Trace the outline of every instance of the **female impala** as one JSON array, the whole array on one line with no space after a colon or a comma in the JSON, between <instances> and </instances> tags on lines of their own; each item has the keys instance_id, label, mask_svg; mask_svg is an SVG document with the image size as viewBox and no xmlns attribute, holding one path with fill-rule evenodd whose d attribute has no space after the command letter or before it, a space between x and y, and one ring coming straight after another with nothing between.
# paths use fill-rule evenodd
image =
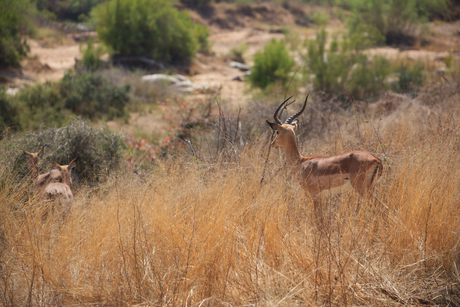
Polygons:
<instances>
[{"instance_id":1,"label":"female impala","mask_svg":"<svg viewBox=\"0 0 460 307\"><path fill-rule=\"evenodd\" d=\"M297 117L301 115L305 109L308 98L308 94L301 110L282 123L278 117L278 113L284 105L291 97L287 99L279 105L274 114L275 123L267 122L274 131L276 135L271 144L274 148L284 147L286 156L286 165L299 182L302 188L314 198L315 210L317 210L319 198L321 194L332 194L345 192L355 189L361 196L366 197L372 194L375 184L382 173L382 163L379 158L366 151L352 151L328 157L321 156L307 157L303 157L298 150L294 129L298 126L298 121Z\"/></svg>"},{"instance_id":2,"label":"female impala","mask_svg":"<svg viewBox=\"0 0 460 307\"><path fill-rule=\"evenodd\" d=\"M37 153L33 153L23 150L23 153L28 156L29 160L28 167L32 173L34 194L36 195L40 194L47 185L52 182L62 182L62 178L61 174L59 170L54 169L47 173L39 175L39 160L44 151L45 147L44 145Z\"/></svg>"},{"instance_id":3,"label":"female impala","mask_svg":"<svg viewBox=\"0 0 460 307\"><path fill-rule=\"evenodd\" d=\"M69 211L73 202L73 195L70 188L71 182L71 169L75 167L79 158L77 157L70 162L69 165L60 165L55 162L52 163L57 167L61 174L62 178L62 182L54 182L50 183L45 187L44 191L44 195L51 201L58 200L63 213L65 217ZM42 218L46 218L46 212Z\"/></svg>"}]
</instances>

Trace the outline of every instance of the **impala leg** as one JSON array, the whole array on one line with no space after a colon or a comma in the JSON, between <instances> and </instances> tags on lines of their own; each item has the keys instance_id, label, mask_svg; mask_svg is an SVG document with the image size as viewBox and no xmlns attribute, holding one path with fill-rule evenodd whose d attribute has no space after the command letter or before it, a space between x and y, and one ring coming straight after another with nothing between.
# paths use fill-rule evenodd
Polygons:
<instances>
[{"instance_id":1,"label":"impala leg","mask_svg":"<svg viewBox=\"0 0 460 307\"><path fill-rule=\"evenodd\" d=\"M323 222L322 202L321 195L319 194L315 195L311 195L313 198L314 210L313 215L314 213L313 219L315 223L318 227L320 229L322 228Z\"/></svg>"}]
</instances>

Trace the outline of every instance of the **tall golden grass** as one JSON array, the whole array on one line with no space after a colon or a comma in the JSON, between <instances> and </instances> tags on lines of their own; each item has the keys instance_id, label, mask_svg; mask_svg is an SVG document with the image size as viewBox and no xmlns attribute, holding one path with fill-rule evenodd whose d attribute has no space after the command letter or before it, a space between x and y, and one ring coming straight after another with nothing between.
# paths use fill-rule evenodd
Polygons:
<instances>
[{"instance_id":1,"label":"tall golden grass","mask_svg":"<svg viewBox=\"0 0 460 307\"><path fill-rule=\"evenodd\" d=\"M337 120L328 137L318 136L300 141L301 153L330 154L346 150L365 149L380 155L384 161L384 172L375 194L384 204L367 202L354 193L331 197L323 202L323 227L313 222L312 202L284 169L284 152L273 150L266 164L268 134L239 150L233 159L218 158L200 164L185 154L160 162L146 176L120 171L98 187L82 187L77 190L70 216L64 221L55 214L43 222L41 216L44 204L32 197L29 181L16 181L7 163L0 165L0 304L5 306L22 305L124 305L179 306L228 306L257 305L263 306L384 305L460 304L459 274L460 236L460 126L456 119L459 94L455 94L442 106L428 106L420 99L400 101L396 110L380 118L376 115L348 115Z\"/></svg>"}]
</instances>

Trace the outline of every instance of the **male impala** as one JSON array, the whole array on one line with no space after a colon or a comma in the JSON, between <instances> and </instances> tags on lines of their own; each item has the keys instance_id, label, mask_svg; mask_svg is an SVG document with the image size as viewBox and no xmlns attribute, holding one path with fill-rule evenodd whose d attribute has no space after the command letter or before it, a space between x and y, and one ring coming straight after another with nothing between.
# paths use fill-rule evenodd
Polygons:
<instances>
[{"instance_id":1,"label":"male impala","mask_svg":"<svg viewBox=\"0 0 460 307\"><path fill-rule=\"evenodd\" d=\"M23 150L23 153L28 156L29 160L28 167L32 172L34 194L37 195L51 182L62 182L62 177L60 171L56 169L54 169L47 173L39 175L39 160L44 151L45 147L44 145L37 153L33 153Z\"/></svg>"},{"instance_id":2,"label":"male impala","mask_svg":"<svg viewBox=\"0 0 460 307\"><path fill-rule=\"evenodd\" d=\"M301 110L297 113L290 117L283 124L279 119L278 114L282 107L291 97L287 99L279 105L274 114L275 123L267 122L274 131L276 135L271 144L274 148L284 147L286 158L286 165L299 182L302 188L314 198L315 210L318 210L318 203L320 195L328 193L333 194L354 190L364 197L371 196L376 183L382 172L382 163L379 158L366 151L352 151L328 157L321 156L307 157L303 157L298 150L294 129L298 126L298 121L297 117L301 115L305 109L308 98L308 94Z\"/></svg>"}]
</instances>

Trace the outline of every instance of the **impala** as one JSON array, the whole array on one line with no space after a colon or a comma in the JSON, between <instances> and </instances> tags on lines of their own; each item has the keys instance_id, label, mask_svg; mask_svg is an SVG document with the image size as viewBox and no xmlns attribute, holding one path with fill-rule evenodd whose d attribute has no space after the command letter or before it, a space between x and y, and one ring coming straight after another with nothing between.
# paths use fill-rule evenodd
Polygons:
<instances>
[{"instance_id":1,"label":"impala","mask_svg":"<svg viewBox=\"0 0 460 307\"><path fill-rule=\"evenodd\" d=\"M53 163L58 169L62 177L62 182L51 182L45 187L44 192L47 197L52 200L60 197L64 198L70 202L73 201L73 195L70 188L71 182L71 169L75 167L79 158L77 157L70 162L69 165L60 165L53 161Z\"/></svg>"},{"instance_id":2,"label":"impala","mask_svg":"<svg viewBox=\"0 0 460 307\"><path fill-rule=\"evenodd\" d=\"M47 199L51 201L55 200L59 201L59 207L55 208L61 212L64 220L70 209L73 202L73 195L70 187L71 183L71 169L75 167L79 158L77 157L70 162L69 165L60 165L53 161L54 166L56 166L60 172L62 177L62 182L52 182L47 185L44 190L44 194ZM48 213L45 211L42 217L42 220L46 219ZM52 210L54 206L52 204L49 208L49 210Z\"/></svg>"},{"instance_id":3,"label":"impala","mask_svg":"<svg viewBox=\"0 0 460 307\"><path fill-rule=\"evenodd\" d=\"M373 196L373 192L375 185L382 173L383 166L380 159L367 151L353 151L327 157L325 156L303 157L300 153L297 146L295 134L295 130L298 125L298 117L304 112L308 98L308 94L301 110L287 119L283 124L277 115L285 103L289 101L292 96L279 105L274 114L275 123L267 122L276 135L270 145L276 148L284 147L286 158L286 166L297 179L303 189L311 195L314 199L315 211L318 210L319 201L322 194L335 194L354 190L364 197Z\"/></svg>"},{"instance_id":4,"label":"impala","mask_svg":"<svg viewBox=\"0 0 460 307\"><path fill-rule=\"evenodd\" d=\"M49 183L54 182L62 182L62 177L60 171L56 169L54 169L47 173L39 175L39 160L44 151L45 147L44 145L37 153L33 153L23 150L23 153L28 156L29 160L28 167L32 173L34 194L38 195Z\"/></svg>"}]
</instances>

